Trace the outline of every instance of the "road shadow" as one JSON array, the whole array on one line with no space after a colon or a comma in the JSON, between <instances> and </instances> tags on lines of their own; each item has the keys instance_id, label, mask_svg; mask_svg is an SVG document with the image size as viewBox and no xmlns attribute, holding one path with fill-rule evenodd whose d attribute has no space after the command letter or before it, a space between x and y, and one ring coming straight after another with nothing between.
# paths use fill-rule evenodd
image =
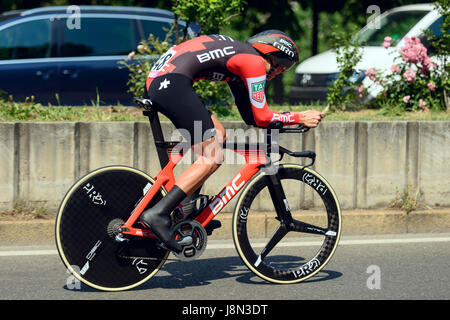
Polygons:
<instances>
[{"instance_id":1,"label":"road shadow","mask_svg":"<svg viewBox=\"0 0 450 320\"><path fill-rule=\"evenodd\" d=\"M228 279L243 283L262 286L267 285L274 285L257 276L245 266L239 257L221 257L217 258L200 259L191 261L167 261L158 273L144 284L130 290L130 291L139 290L144 290L160 288L165 289L179 289L209 285L213 281L224 279ZM321 270L318 274L300 283L311 283L331 280L341 277L342 273L330 270ZM288 267L294 260L298 263L298 257L284 256L279 256L276 258L283 262L283 265ZM94 292L99 291L81 283L81 287L77 290L84 292ZM64 289L71 290L71 289L64 285Z\"/></svg>"}]
</instances>

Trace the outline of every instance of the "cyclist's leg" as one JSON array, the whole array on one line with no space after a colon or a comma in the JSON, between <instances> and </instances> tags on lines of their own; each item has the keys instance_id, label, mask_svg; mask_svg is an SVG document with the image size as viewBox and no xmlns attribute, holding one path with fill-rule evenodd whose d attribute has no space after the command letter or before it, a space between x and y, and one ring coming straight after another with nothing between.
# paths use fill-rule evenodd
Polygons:
<instances>
[{"instance_id":1,"label":"cyclist's leg","mask_svg":"<svg viewBox=\"0 0 450 320\"><path fill-rule=\"evenodd\" d=\"M176 74L170 74L154 79L149 89L149 98L156 103L160 111L168 117L180 131L197 151L197 160L188 168L187 172L181 175L172 189L153 207L145 211L141 216L141 220L146 226L150 227L160 240L164 242L168 248L176 252L180 252L182 248L174 239L173 234L170 228L171 224L170 214L188 195L195 191L216 168L218 162L221 158L220 138L216 138L216 128L210 114L192 88L192 80L182 75ZM201 137L197 137L198 131L197 125L201 125ZM209 153L203 151L213 150ZM221 127L221 132L225 130Z\"/></svg>"},{"instance_id":2,"label":"cyclist's leg","mask_svg":"<svg viewBox=\"0 0 450 320\"><path fill-rule=\"evenodd\" d=\"M160 240L164 242L168 248L176 252L180 252L182 248L174 239L170 228L171 224L170 213L185 199L187 195L192 193L200 187L206 180L218 167L222 161L220 145L217 138L215 137L200 144L203 151L209 147L215 149L209 157L204 154L200 154L197 159L186 171L181 174L173 188L153 207L145 211L141 217L142 222L153 230Z\"/></svg>"},{"instance_id":3,"label":"cyclist's leg","mask_svg":"<svg viewBox=\"0 0 450 320\"><path fill-rule=\"evenodd\" d=\"M202 186L207 179L218 169L223 162L223 151L221 145L226 139L226 132L223 126L215 116L210 116L216 130L215 136L208 140L193 146L193 148L195 155L195 162L178 177L176 184L188 194L195 192L198 188Z\"/></svg>"}]
</instances>

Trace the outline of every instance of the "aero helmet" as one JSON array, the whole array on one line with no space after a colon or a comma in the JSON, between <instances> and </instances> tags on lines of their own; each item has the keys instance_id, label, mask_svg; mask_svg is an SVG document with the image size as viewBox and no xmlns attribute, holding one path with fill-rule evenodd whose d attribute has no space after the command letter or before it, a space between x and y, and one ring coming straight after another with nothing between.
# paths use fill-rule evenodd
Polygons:
<instances>
[{"instance_id":1,"label":"aero helmet","mask_svg":"<svg viewBox=\"0 0 450 320\"><path fill-rule=\"evenodd\" d=\"M250 37L246 42L250 44L259 52L270 59L277 64L285 68L286 70L293 66L299 59L299 52L293 40L288 35L281 31L277 30L267 30Z\"/></svg>"}]
</instances>

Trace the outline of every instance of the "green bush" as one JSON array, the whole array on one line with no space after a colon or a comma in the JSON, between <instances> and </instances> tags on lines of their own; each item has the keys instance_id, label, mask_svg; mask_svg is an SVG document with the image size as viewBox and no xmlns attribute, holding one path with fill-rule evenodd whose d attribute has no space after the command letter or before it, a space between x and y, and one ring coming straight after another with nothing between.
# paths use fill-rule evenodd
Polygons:
<instances>
[{"instance_id":1,"label":"green bush","mask_svg":"<svg viewBox=\"0 0 450 320\"><path fill-rule=\"evenodd\" d=\"M361 82L358 76L359 72L356 70L356 66L361 59L362 55L361 49L356 40L338 32L333 32L330 39L331 45L336 54L336 59L339 71L337 79L329 86L327 94L327 101L331 111L342 110L342 111L354 109L359 106L358 95L359 95L358 88L360 88Z\"/></svg>"},{"instance_id":2,"label":"green bush","mask_svg":"<svg viewBox=\"0 0 450 320\"><path fill-rule=\"evenodd\" d=\"M145 94L145 83L153 64L155 63L159 56L166 52L173 44L171 38L172 30L168 30L165 39L161 40L159 38L155 38L153 34L150 34L148 39L141 41L137 48L138 50L130 52L127 59L118 63L122 66L118 68L127 68L129 71L129 79L127 83L128 91L136 97L143 97Z\"/></svg>"},{"instance_id":3,"label":"green bush","mask_svg":"<svg viewBox=\"0 0 450 320\"><path fill-rule=\"evenodd\" d=\"M372 80L371 86L378 86L382 88L382 92L372 103L376 106L382 107L386 112L417 111L419 110L426 111L431 109L438 110L444 109L444 89L449 87L448 73L446 76L445 66L433 63L421 41L416 37L406 38L405 45L399 50L400 56L396 58L390 73L377 72L376 68L371 68L366 71L366 75ZM387 48L391 38L388 35L385 42Z\"/></svg>"}]
</instances>

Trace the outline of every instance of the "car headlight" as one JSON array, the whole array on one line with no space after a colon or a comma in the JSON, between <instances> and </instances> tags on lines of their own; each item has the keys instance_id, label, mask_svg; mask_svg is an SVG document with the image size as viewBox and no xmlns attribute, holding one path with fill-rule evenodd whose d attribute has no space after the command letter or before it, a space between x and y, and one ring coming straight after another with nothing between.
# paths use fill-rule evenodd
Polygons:
<instances>
[{"instance_id":1,"label":"car headlight","mask_svg":"<svg viewBox=\"0 0 450 320\"><path fill-rule=\"evenodd\" d=\"M338 77L339 75L339 73L330 73L329 75L328 73L326 80L325 85L328 86L332 85Z\"/></svg>"}]
</instances>

